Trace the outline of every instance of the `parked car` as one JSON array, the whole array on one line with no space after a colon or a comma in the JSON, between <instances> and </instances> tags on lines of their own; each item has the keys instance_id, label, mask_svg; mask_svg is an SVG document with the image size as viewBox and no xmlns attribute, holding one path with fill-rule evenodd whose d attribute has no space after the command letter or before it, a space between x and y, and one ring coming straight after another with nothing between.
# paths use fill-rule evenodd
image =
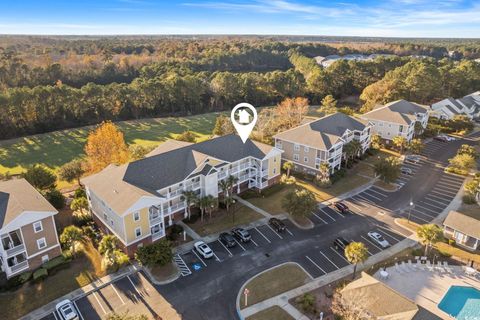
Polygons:
<instances>
[{"instance_id":1,"label":"parked car","mask_svg":"<svg viewBox=\"0 0 480 320\"><path fill-rule=\"evenodd\" d=\"M405 167L401 167L401 173L408 175L412 175L413 173L412 169Z\"/></svg>"},{"instance_id":2,"label":"parked car","mask_svg":"<svg viewBox=\"0 0 480 320\"><path fill-rule=\"evenodd\" d=\"M236 244L236 242L234 238L230 233L224 232L220 234L219 239L227 248L234 247Z\"/></svg>"},{"instance_id":3,"label":"parked car","mask_svg":"<svg viewBox=\"0 0 480 320\"><path fill-rule=\"evenodd\" d=\"M376 232L368 232L368 235L372 240L383 248L386 248L390 246L390 244L387 240L383 238L383 236Z\"/></svg>"},{"instance_id":4,"label":"parked car","mask_svg":"<svg viewBox=\"0 0 480 320\"><path fill-rule=\"evenodd\" d=\"M453 137L449 136L445 134L440 134L433 138L439 141L446 142L454 141L457 140Z\"/></svg>"},{"instance_id":5,"label":"parked car","mask_svg":"<svg viewBox=\"0 0 480 320\"><path fill-rule=\"evenodd\" d=\"M213 252L210 248L206 243L202 241L199 241L194 244L195 251L196 250L203 258L208 259L213 257Z\"/></svg>"},{"instance_id":6,"label":"parked car","mask_svg":"<svg viewBox=\"0 0 480 320\"><path fill-rule=\"evenodd\" d=\"M338 251L339 251L344 254L345 248L351 243L345 239L341 237L339 237L335 239L333 243L333 247Z\"/></svg>"},{"instance_id":7,"label":"parked car","mask_svg":"<svg viewBox=\"0 0 480 320\"><path fill-rule=\"evenodd\" d=\"M79 319L79 317L75 308L73 304L70 300L66 299L58 303L55 307L61 318L61 319L66 320L74 320Z\"/></svg>"},{"instance_id":8,"label":"parked car","mask_svg":"<svg viewBox=\"0 0 480 320\"><path fill-rule=\"evenodd\" d=\"M280 220L276 218L273 218L269 219L269 224L272 228L278 232L281 232L285 230L285 224Z\"/></svg>"},{"instance_id":9,"label":"parked car","mask_svg":"<svg viewBox=\"0 0 480 320\"><path fill-rule=\"evenodd\" d=\"M251 240L251 236L249 232L246 230L242 228L234 228L231 233L235 236L236 239L242 242L248 242Z\"/></svg>"},{"instance_id":10,"label":"parked car","mask_svg":"<svg viewBox=\"0 0 480 320\"><path fill-rule=\"evenodd\" d=\"M342 202L336 202L332 205L341 213L348 213L349 211L349 209L347 205Z\"/></svg>"},{"instance_id":11,"label":"parked car","mask_svg":"<svg viewBox=\"0 0 480 320\"><path fill-rule=\"evenodd\" d=\"M416 164L420 162L421 161L421 157L417 155L408 155L405 157L405 161L408 162Z\"/></svg>"}]
</instances>

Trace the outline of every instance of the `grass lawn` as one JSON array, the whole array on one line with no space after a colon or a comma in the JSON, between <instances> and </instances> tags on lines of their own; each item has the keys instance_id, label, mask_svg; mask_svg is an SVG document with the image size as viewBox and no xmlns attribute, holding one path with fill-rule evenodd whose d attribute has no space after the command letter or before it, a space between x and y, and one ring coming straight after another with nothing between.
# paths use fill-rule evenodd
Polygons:
<instances>
[{"instance_id":1,"label":"grass lawn","mask_svg":"<svg viewBox=\"0 0 480 320\"><path fill-rule=\"evenodd\" d=\"M416 223L412 221L409 221L405 218L397 218L396 220L398 224L399 224L407 229L412 230L410 231L416 232L416 231L421 225Z\"/></svg>"},{"instance_id":2,"label":"grass lawn","mask_svg":"<svg viewBox=\"0 0 480 320\"><path fill-rule=\"evenodd\" d=\"M158 281L164 281L176 275L178 270L174 262L171 262L164 266L161 266L157 265L149 268L151 275Z\"/></svg>"},{"instance_id":3,"label":"grass lawn","mask_svg":"<svg viewBox=\"0 0 480 320\"><path fill-rule=\"evenodd\" d=\"M285 310L278 306L275 306L268 308L257 313L251 316L246 318L246 320L273 320L271 319L280 320L294 320L294 318L288 314Z\"/></svg>"},{"instance_id":4,"label":"grass lawn","mask_svg":"<svg viewBox=\"0 0 480 320\"><path fill-rule=\"evenodd\" d=\"M0 310L2 310L2 319L16 319L74 290L84 286L90 283L96 279L105 275L100 266L101 257L93 247L87 247L85 254L79 254L70 264L68 268L60 270L49 276L41 283L35 283L31 282L27 283L15 291L0 294Z\"/></svg>"},{"instance_id":5,"label":"grass lawn","mask_svg":"<svg viewBox=\"0 0 480 320\"><path fill-rule=\"evenodd\" d=\"M397 190L397 186L395 185L390 184L385 182L381 180L379 180L375 182L374 185L382 189L389 191L393 191Z\"/></svg>"},{"instance_id":6,"label":"grass lawn","mask_svg":"<svg viewBox=\"0 0 480 320\"><path fill-rule=\"evenodd\" d=\"M217 212L212 213L212 218L210 221L208 214L204 214L204 222L201 222L199 218L194 224L187 224L201 236L205 236L210 234L214 234L222 231L227 230L239 225L247 224L260 219L264 217L263 216L249 208L244 206L238 208L235 212L235 222L233 219L232 208L228 214L225 210L220 210Z\"/></svg>"},{"instance_id":7,"label":"grass lawn","mask_svg":"<svg viewBox=\"0 0 480 320\"><path fill-rule=\"evenodd\" d=\"M17 174L23 171L26 167L38 163L44 164L54 170L73 159L83 155L83 150L88 134L95 126L88 126L78 128L52 132L8 140L0 141L0 174L8 171L12 174ZM198 141L204 140L211 134L218 112L186 117L178 117L160 118L126 121L116 123L123 132L127 143L148 146L155 146L168 138L173 138L184 131L189 130L198 135Z\"/></svg>"},{"instance_id":8,"label":"grass lawn","mask_svg":"<svg viewBox=\"0 0 480 320\"><path fill-rule=\"evenodd\" d=\"M286 264L261 274L247 283L246 287L250 292L248 298L248 305L252 305L265 300L282 293L301 286L310 280L309 276L300 268L296 265L292 264ZM245 308L244 296L242 293L240 302L241 308Z\"/></svg>"}]
</instances>

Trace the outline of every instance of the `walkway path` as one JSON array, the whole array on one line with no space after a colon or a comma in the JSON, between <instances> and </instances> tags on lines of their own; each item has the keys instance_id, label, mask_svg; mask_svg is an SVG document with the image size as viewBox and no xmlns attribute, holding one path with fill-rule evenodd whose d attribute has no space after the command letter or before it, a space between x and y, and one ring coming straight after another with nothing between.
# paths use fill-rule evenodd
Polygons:
<instances>
[{"instance_id":1,"label":"walkway path","mask_svg":"<svg viewBox=\"0 0 480 320\"><path fill-rule=\"evenodd\" d=\"M258 207L247 201L236 195L234 196L235 200L236 200L242 204L261 214L265 217L268 218L272 218L273 216L268 212Z\"/></svg>"},{"instance_id":2,"label":"walkway path","mask_svg":"<svg viewBox=\"0 0 480 320\"><path fill-rule=\"evenodd\" d=\"M178 221L175 223L183 227L184 231L194 240L198 240L201 239L201 236L197 233L190 227L185 223L182 221Z\"/></svg>"}]
</instances>

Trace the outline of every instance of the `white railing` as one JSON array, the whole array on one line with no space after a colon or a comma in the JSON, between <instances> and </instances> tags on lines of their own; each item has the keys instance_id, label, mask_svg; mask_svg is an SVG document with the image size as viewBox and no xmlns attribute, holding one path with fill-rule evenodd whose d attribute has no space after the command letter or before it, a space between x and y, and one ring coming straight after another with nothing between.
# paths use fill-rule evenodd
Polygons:
<instances>
[{"instance_id":1,"label":"white railing","mask_svg":"<svg viewBox=\"0 0 480 320\"><path fill-rule=\"evenodd\" d=\"M28 260L26 260L11 266L7 267L10 269L11 273L11 274L16 273L28 268Z\"/></svg>"},{"instance_id":2,"label":"white railing","mask_svg":"<svg viewBox=\"0 0 480 320\"><path fill-rule=\"evenodd\" d=\"M150 225L154 225L163 221L163 217L162 215L158 215L156 216L151 217L153 216L151 216L149 220L150 221Z\"/></svg>"},{"instance_id":3,"label":"white railing","mask_svg":"<svg viewBox=\"0 0 480 320\"><path fill-rule=\"evenodd\" d=\"M159 232L152 234L152 240L154 241L164 237L165 236L165 232L162 228Z\"/></svg>"},{"instance_id":4,"label":"white railing","mask_svg":"<svg viewBox=\"0 0 480 320\"><path fill-rule=\"evenodd\" d=\"M262 189L268 186L268 181L264 182L263 183L262 181L261 186Z\"/></svg>"},{"instance_id":5,"label":"white railing","mask_svg":"<svg viewBox=\"0 0 480 320\"><path fill-rule=\"evenodd\" d=\"M25 246L23 243L21 244L7 250L6 249L6 253L7 257L17 254L25 250Z\"/></svg>"},{"instance_id":6,"label":"white railing","mask_svg":"<svg viewBox=\"0 0 480 320\"><path fill-rule=\"evenodd\" d=\"M261 175L262 177L268 175L268 170L262 170Z\"/></svg>"},{"instance_id":7,"label":"white railing","mask_svg":"<svg viewBox=\"0 0 480 320\"><path fill-rule=\"evenodd\" d=\"M221 179L225 178L227 176L227 172L226 171L222 171L224 172L220 172L218 175L218 178Z\"/></svg>"},{"instance_id":8,"label":"white railing","mask_svg":"<svg viewBox=\"0 0 480 320\"><path fill-rule=\"evenodd\" d=\"M195 183L186 185L185 189L189 191L198 189L199 187L200 189L200 182Z\"/></svg>"},{"instance_id":9,"label":"white railing","mask_svg":"<svg viewBox=\"0 0 480 320\"><path fill-rule=\"evenodd\" d=\"M182 202L174 204L172 206L168 208L169 213L175 212L181 209L185 208L185 204Z\"/></svg>"}]
</instances>

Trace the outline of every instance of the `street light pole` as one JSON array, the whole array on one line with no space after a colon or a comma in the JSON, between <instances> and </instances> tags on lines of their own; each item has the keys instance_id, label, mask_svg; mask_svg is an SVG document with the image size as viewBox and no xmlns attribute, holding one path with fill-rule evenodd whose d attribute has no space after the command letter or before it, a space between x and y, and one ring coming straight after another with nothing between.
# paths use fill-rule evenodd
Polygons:
<instances>
[{"instance_id":1,"label":"street light pole","mask_svg":"<svg viewBox=\"0 0 480 320\"><path fill-rule=\"evenodd\" d=\"M236 209L235 211L236 207L235 204L236 202L234 198L232 201L232 208L233 206L232 210L233 224L235 224L235 213Z\"/></svg>"}]
</instances>

